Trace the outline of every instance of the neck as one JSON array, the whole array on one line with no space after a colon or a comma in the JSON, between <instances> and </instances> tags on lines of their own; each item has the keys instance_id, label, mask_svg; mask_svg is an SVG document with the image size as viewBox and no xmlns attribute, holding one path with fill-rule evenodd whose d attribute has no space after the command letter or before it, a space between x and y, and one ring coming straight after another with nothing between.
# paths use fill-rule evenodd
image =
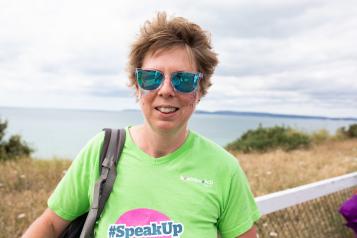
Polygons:
<instances>
[{"instance_id":1,"label":"neck","mask_svg":"<svg viewBox=\"0 0 357 238\"><path fill-rule=\"evenodd\" d=\"M146 153L154 157L154 158L158 158L166 155L174 151L180 147L184 142L188 134L188 129L185 127L175 132L166 133L154 131L150 127L143 125L135 126L130 129L130 133L135 144L142 150Z\"/></svg>"}]
</instances>

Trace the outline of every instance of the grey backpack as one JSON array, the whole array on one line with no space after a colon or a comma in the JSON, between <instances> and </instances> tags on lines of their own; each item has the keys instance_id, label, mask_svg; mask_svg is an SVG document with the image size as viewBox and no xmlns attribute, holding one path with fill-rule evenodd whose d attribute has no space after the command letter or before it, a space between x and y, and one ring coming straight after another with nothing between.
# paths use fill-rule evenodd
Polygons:
<instances>
[{"instance_id":1,"label":"grey backpack","mask_svg":"<svg viewBox=\"0 0 357 238\"><path fill-rule=\"evenodd\" d=\"M125 129L107 129L103 129L105 133L104 141L101 152L100 161L100 176L96 182L93 195L93 202L89 211L72 221L65 229L60 236L62 238L89 238L94 236L93 232L96 221L100 216L104 208L106 202L109 197L116 178L116 167L120 156L124 146L125 138Z\"/></svg>"}]
</instances>

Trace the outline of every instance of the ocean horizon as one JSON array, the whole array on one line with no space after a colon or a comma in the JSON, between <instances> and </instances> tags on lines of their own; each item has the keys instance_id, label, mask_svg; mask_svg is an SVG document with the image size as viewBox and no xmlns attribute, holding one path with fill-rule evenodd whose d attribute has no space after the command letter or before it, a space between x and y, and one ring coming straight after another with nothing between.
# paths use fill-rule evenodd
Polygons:
<instances>
[{"instance_id":1,"label":"ocean horizon","mask_svg":"<svg viewBox=\"0 0 357 238\"><path fill-rule=\"evenodd\" d=\"M122 128L142 123L143 119L141 111L134 109L115 111L76 109L25 108L11 107L0 107L0 117L2 121L8 120L8 127L6 131L5 139L14 134L20 134L23 140L36 150L32 157L42 159L60 158L73 160L82 147L94 136L104 128ZM220 145L224 146L238 138L245 132L250 129L256 129L258 126L269 127L278 125L283 126L287 126L307 132L311 132L322 129L326 129L329 133L334 134L338 128L352 124L357 122L357 118L340 118L320 116L289 115L268 113L250 112L220 111L213 112L204 111L197 111L192 117L189 123L189 128L210 139Z\"/></svg>"}]
</instances>

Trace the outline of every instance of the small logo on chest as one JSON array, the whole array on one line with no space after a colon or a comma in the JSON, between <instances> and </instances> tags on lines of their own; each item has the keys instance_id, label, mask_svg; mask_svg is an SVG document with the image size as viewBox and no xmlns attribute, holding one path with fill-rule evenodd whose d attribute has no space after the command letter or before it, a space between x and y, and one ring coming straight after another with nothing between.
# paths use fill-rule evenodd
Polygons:
<instances>
[{"instance_id":1,"label":"small logo on chest","mask_svg":"<svg viewBox=\"0 0 357 238\"><path fill-rule=\"evenodd\" d=\"M180 178L182 181L195 183L198 184L205 186L209 186L209 187L213 185L213 180L204 179L200 178L193 177L191 176L187 176L181 175Z\"/></svg>"}]
</instances>

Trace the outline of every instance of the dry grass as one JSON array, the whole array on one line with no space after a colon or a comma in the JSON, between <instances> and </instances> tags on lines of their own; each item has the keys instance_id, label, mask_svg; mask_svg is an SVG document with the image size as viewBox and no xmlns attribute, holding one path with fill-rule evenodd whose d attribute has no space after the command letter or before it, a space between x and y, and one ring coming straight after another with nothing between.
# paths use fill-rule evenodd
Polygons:
<instances>
[{"instance_id":1,"label":"dry grass","mask_svg":"<svg viewBox=\"0 0 357 238\"><path fill-rule=\"evenodd\" d=\"M239 160L241 165L246 173L251 185L254 195L258 196L310 183L329 178L346 174L357 171L357 139L352 140L336 141L329 141L319 145L314 146L308 150L297 150L289 152L278 150L265 153L257 153L243 154L233 153Z\"/></svg>"},{"instance_id":2,"label":"dry grass","mask_svg":"<svg viewBox=\"0 0 357 238\"><path fill-rule=\"evenodd\" d=\"M247 175L251 185L254 194L258 196L290 188L357 171L357 139L352 140L338 141L328 141L314 146L308 150L299 150L288 152L278 150L262 154L239 154L235 153ZM352 195L352 189L336 193L286 209L267 215L262 217L257 225L260 238L277 237L288 237L305 238L309 237L320 238L330 237L328 238L354 237L351 231L344 226L344 221L337 211L341 203L346 199Z\"/></svg>"},{"instance_id":3,"label":"dry grass","mask_svg":"<svg viewBox=\"0 0 357 238\"><path fill-rule=\"evenodd\" d=\"M55 186L59 181L63 173L70 163L69 161L59 160L50 160L46 161L42 160L23 159L16 161L4 162L0 163L0 192L1 196L0 211L0 238L11 237L19 237L28 226L33 221L43 212L46 206L46 202L48 197Z\"/></svg>"},{"instance_id":4,"label":"dry grass","mask_svg":"<svg viewBox=\"0 0 357 238\"><path fill-rule=\"evenodd\" d=\"M248 177L254 193L257 196L317 181L323 179L341 175L357 171L357 140L347 140L343 141L328 142L315 146L308 150L301 150L289 152L278 151L274 151L262 154L255 153L249 154L235 154L239 160ZM0 238L11 237L19 237L28 226L32 222L42 213L46 206L46 202L48 197L70 164L70 161L60 160L39 160L24 159L16 161L0 163L0 194L2 200L0 204Z\"/></svg>"}]
</instances>

